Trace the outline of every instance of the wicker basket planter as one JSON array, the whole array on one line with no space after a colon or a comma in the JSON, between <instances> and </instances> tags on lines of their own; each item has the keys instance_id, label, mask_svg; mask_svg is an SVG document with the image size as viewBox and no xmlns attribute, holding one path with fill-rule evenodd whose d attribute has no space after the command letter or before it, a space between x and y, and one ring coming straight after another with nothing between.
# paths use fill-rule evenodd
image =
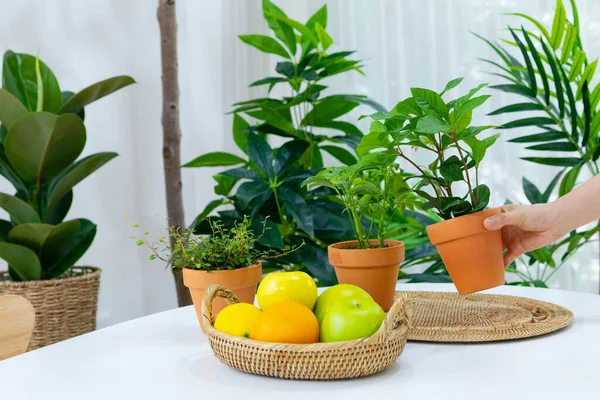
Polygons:
<instances>
[{"instance_id":1,"label":"wicker basket planter","mask_svg":"<svg viewBox=\"0 0 600 400\"><path fill-rule=\"evenodd\" d=\"M96 315L101 269L93 267L74 267L60 279L36 281L18 282L11 281L8 272L0 272L0 295L12 294L23 296L31 302L35 310L35 329L28 349L32 350L87 333L94 331L96 327Z\"/></svg>"},{"instance_id":2,"label":"wicker basket planter","mask_svg":"<svg viewBox=\"0 0 600 400\"><path fill-rule=\"evenodd\" d=\"M372 337L351 341L331 343L299 344L267 343L231 336L213 328L212 302L217 297L222 297L230 303L238 303L237 298L230 290L221 285L212 285L208 289L203 300L202 309L203 325L213 352L220 361L233 368L248 373L288 379L321 380L329 380L355 378L371 375L381 371L395 362L402 353L408 337L409 323L412 313L412 303L401 294L397 297L380 329Z\"/></svg>"}]
</instances>

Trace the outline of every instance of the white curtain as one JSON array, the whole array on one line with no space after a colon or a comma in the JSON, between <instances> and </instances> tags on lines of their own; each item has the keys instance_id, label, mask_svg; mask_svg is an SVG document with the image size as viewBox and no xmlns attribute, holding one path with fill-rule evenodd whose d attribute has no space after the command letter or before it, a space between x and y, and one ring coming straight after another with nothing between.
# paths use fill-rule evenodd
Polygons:
<instances>
[{"instance_id":1,"label":"white curtain","mask_svg":"<svg viewBox=\"0 0 600 400\"><path fill-rule=\"evenodd\" d=\"M103 267L98 319L100 327L174 307L176 303L171 274L158 261L149 261L145 251L136 247L128 224L139 223L141 232L149 231L154 238L162 234L166 218L161 155L161 104L160 59L156 0L24 0L2 2L0 9L4 23L0 25L0 49L38 54L54 71L64 89L77 90L106 77L122 74L132 75L138 83L87 108L88 141L85 153L116 150L120 156L77 187L69 218L86 217L99 224L95 244L79 263ZM494 58L489 49L468 31L473 31L492 39L506 34L505 25L523 22L500 14L513 11L529 14L550 25L555 0L328 0L329 17L328 30L335 41L333 50L357 50L356 57L364 60L366 77L350 72L329 81L331 92L364 93L390 108L415 86L441 89L448 80L464 75L463 90L483 82L497 82L483 72L490 69L476 58ZM246 88L252 81L273 74L276 59L248 47L237 39L238 34L267 33L259 0L178 0L182 146L183 162L208 151L237 151L231 137L231 115L226 115L232 103L264 95L262 88ZM502 204L508 198L516 202L526 202L521 189L522 175L544 188L557 170L519 161L526 153L521 146L500 141L486 159L481 178L492 188L492 204ZM598 248L596 244L584 249L571 264L553 277L552 286L598 293ZM183 170L186 218L189 223L213 197L212 168ZM584 45L591 58L600 53L600 3L578 0ZM280 0L275 2L292 18L303 21L324 4L325 0ZM492 91L493 97L474 122L501 125L502 119L483 115L515 98ZM368 109L356 109L348 119L353 121ZM4 182L0 190L11 192L10 186ZM503 132L504 138L515 134Z\"/></svg>"}]
</instances>

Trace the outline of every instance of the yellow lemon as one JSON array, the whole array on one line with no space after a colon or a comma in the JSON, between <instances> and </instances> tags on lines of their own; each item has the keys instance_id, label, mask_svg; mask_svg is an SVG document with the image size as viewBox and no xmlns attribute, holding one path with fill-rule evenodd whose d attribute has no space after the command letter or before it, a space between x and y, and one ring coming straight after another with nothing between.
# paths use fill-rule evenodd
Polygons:
<instances>
[{"instance_id":1,"label":"yellow lemon","mask_svg":"<svg viewBox=\"0 0 600 400\"><path fill-rule=\"evenodd\" d=\"M297 302L312 310L318 297L317 287L313 279L307 273L296 271L294 272L277 272L267 275L261 282L258 287L257 296L258 304L263 311L275 304L282 302L290 301Z\"/></svg>"},{"instance_id":2,"label":"yellow lemon","mask_svg":"<svg viewBox=\"0 0 600 400\"><path fill-rule=\"evenodd\" d=\"M233 336L248 337L249 338L255 323L261 312L258 308L253 305L246 303L238 303L227 306L219 312L215 321L214 327L218 330Z\"/></svg>"}]
</instances>

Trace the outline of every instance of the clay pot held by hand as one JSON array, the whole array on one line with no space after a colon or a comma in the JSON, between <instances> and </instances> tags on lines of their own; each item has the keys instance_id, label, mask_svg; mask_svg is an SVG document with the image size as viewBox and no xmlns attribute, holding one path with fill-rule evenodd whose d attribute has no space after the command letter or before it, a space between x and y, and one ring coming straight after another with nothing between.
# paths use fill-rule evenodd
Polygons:
<instances>
[{"instance_id":1,"label":"clay pot held by hand","mask_svg":"<svg viewBox=\"0 0 600 400\"><path fill-rule=\"evenodd\" d=\"M258 284L262 277L262 265L258 263L250 267L232 270L212 271L207 271L183 268L183 279L185 286L189 288L197 316L203 331L202 322L202 302L206 289L213 284L220 284L225 286L237 295L238 299L242 302L253 304ZM227 304L223 298L218 298L213 301L212 315L216 316Z\"/></svg>"},{"instance_id":2,"label":"clay pot held by hand","mask_svg":"<svg viewBox=\"0 0 600 400\"><path fill-rule=\"evenodd\" d=\"M339 283L352 284L362 288L369 293L374 300L387 312L392 306L398 277L400 263L404 260L405 250L404 244L400 241L392 240L384 240L386 247L363 249L358 248L358 241L350 241L335 243L328 247L329 262L334 266ZM371 245L376 246L380 243L376 240L370 240Z\"/></svg>"},{"instance_id":3,"label":"clay pot held by hand","mask_svg":"<svg viewBox=\"0 0 600 400\"><path fill-rule=\"evenodd\" d=\"M494 208L430 225L426 228L431 242L437 249L457 289L460 294L468 294L503 285L505 281L504 273L503 250L501 231L487 231L482 224L485 219L501 212L501 208Z\"/></svg>"}]
</instances>

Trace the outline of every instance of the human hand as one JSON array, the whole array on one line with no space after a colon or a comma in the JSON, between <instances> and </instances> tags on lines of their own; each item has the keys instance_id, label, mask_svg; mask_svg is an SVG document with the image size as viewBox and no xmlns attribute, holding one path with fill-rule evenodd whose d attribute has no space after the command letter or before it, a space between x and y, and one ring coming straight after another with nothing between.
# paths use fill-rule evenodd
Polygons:
<instances>
[{"instance_id":1,"label":"human hand","mask_svg":"<svg viewBox=\"0 0 600 400\"><path fill-rule=\"evenodd\" d=\"M508 250L504 257L504 263L506 268L519 256L525 253L545 246L559 239L566 234L563 223L553 203L526 206L510 204L502 207L502 212L486 219L483 226L488 230L494 231L502 229L502 237L504 248Z\"/></svg>"}]
</instances>

